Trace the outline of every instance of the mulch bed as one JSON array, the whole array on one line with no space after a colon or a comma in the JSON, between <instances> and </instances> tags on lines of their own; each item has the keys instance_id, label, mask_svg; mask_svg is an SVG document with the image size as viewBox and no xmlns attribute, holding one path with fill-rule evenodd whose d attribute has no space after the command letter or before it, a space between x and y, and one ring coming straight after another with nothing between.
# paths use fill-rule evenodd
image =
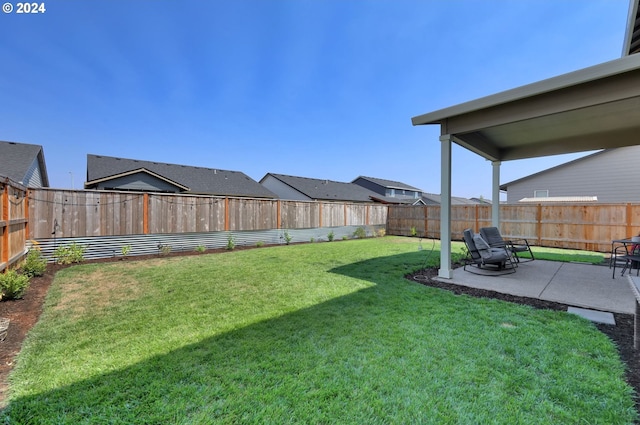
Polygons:
<instances>
[{"instance_id":1,"label":"mulch bed","mask_svg":"<svg viewBox=\"0 0 640 425\"><path fill-rule=\"evenodd\" d=\"M57 271L67 266L49 264L43 276L32 278L30 286L22 299L0 302L0 317L10 318L9 331L4 341L0 341L0 408L5 406L8 386L7 378L14 364L15 359L29 330L35 325L42 311L44 299ZM599 330L608 336L617 346L620 356L627 366L626 380L636 391L636 407L640 413L640 400L637 396L640 392L640 352L633 349L634 315L613 313L617 325L595 324ZM564 304L517 296L441 282L433 279L438 273L437 269L426 269L405 276L406 278L425 285L450 291L457 295L463 294L476 297L491 298L531 306L536 308L566 311L568 306ZM122 261L122 257L87 261L86 263ZM164 256L201 255L191 252L175 252ZM141 260L160 257L158 255L129 257L133 260ZM223 249L206 251L210 253L227 251ZM249 247L238 247L235 249L252 249Z\"/></svg>"}]
</instances>

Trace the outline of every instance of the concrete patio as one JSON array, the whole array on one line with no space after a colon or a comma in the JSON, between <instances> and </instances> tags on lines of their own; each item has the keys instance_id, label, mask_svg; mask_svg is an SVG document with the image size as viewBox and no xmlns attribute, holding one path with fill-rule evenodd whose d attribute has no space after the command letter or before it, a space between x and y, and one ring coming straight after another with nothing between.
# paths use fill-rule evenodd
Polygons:
<instances>
[{"instance_id":1,"label":"concrete patio","mask_svg":"<svg viewBox=\"0 0 640 425\"><path fill-rule=\"evenodd\" d=\"M461 268L456 269L452 279L437 279L446 282L471 287L495 291L508 294L557 302L586 309L617 313L634 314L635 310L635 298L627 277L621 277L618 271L612 280L612 270L606 266L577 263L568 263L539 260L519 264L516 273L503 275L492 274L484 276L478 275L465 271Z\"/></svg>"}]
</instances>

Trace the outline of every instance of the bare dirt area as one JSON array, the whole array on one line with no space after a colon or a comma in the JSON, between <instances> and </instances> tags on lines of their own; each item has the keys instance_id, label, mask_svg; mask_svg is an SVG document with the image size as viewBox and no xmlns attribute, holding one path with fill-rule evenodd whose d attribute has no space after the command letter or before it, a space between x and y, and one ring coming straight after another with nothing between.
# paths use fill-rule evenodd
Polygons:
<instances>
[{"instance_id":1,"label":"bare dirt area","mask_svg":"<svg viewBox=\"0 0 640 425\"><path fill-rule=\"evenodd\" d=\"M41 314L45 297L57 271L67 266L49 264L44 275L40 277L32 278L30 286L22 299L18 300L0 302L0 317L10 318L9 330L4 341L0 341L0 409L5 405L8 387L8 376L14 365L15 359L29 330L34 326ZM626 380L636 391L636 407L640 413L640 352L633 348L634 316L614 313L616 325L596 324L597 328L611 339L617 347L621 358L627 366ZM437 274L437 269L424 269L405 277L425 285L450 291L458 295L463 294L476 297L491 298L531 306L535 308L567 311L568 306L563 304L516 296L440 282L433 279ZM126 259L118 258L85 261L84 263L123 261L135 261L161 257L160 255L130 257ZM177 252L161 256L168 257L191 255L201 255L193 252ZM206 251L210 253L227 251L220 249ZM252 249L239 247L236 249Z\"/></svg>"}]
</instances>

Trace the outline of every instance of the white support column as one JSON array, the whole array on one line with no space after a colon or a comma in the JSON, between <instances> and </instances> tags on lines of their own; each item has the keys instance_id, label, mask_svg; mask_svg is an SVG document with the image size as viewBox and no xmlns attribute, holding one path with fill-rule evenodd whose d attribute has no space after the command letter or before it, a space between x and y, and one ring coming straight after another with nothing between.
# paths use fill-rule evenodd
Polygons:
<instances>
[{"instance_id":1,"label":"white support column","mask_svg":"<svg viewBox=\"0 0 640 425\"><path fill-rule=\"evenodd\" d=\"M442 278L451 279L453 276L451 265L451 165L452 139L452 135L440 135L441 147L441 190L440 237L441 248L440 249L440 267L438 276Z\"/></svg>"},{"instance_id":2,"label":"white support column","mask_svg":"<svg viewBox=\"0 0 640 425\"><path fill-rule=\"evenodd\" d=\"M492 161L492 169L493 173L492 184L492 226L496 227L500 230L500 188L499 190L500 182L500 171L501 161Z\"/></svg>"}]
</instances>

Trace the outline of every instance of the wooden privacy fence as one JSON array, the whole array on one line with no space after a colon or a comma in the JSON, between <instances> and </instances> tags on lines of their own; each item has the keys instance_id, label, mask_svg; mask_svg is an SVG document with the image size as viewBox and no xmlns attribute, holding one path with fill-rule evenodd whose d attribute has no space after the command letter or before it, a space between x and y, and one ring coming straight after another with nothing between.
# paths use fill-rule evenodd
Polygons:
<instances>
[{"instance_id":1,"label":"wooden privacy fence","mask_svg":"<svg viewBox=\"0 0 640 425\"><path fill-rule=\"evenodd\" d=\"M0 272L22 259L25 252L26 239L28 223L27 215L27 200L25 187L8 179L4 178L0 183Z\"/></svg>"},{"instance_id":2,"label":"wooden privacy fence","mask_svg":"<svg viewBox=\"0 0 640 425\"><path fill-rule=\"evenodd\" d=\"M501 232L505 238L525 237L531 243L541 246L577 249L604 252L610 252L612 240L637 235L640 231L640 204L569 204L500 205ZM440 206L408 206L390 205L388 211L387 234L400 235L410 235L413 226L419 236L440 238ZM461 240L463 229L472 228L477 232L481 227L491 226L491 205L457 205L451 207L451 231L453 240Z\"/></svg>"},{"instance_id":3,"label":"wooden privacy fence","mask_svg":"<svg viewBox=\"0 0 640 425\"><path fill-rule=\"evenodd\" d=\"M102 191L43 189L29 189L29 239L113 236L143 234L174 234L200 232L265 230L272 229L295 229L346 226L362 226L385 225L387 218L387 205L369 204L293 201L188 195Z\"/></svg>"}]
</instances>

